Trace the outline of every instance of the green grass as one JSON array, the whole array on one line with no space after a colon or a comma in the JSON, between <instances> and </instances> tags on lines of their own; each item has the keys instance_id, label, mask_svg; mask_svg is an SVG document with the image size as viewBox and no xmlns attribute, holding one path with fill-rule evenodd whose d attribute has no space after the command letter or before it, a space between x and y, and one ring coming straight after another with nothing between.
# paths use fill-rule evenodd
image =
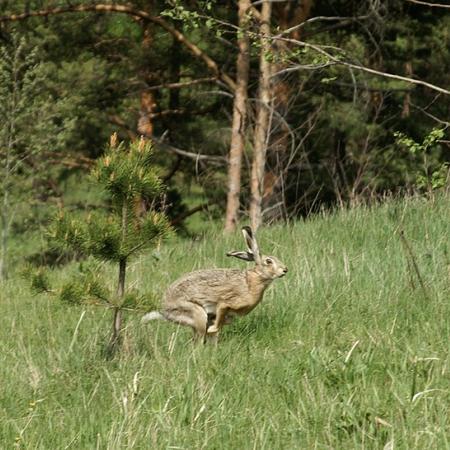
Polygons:
<instances>
[{"instance_id":1,"label":"green grass","mask_svg":"<svg viewBox=\"0 0 450 450\"><path fill-rule=\"evenodd\" d=\"M262 251L280 257L290 268L288 275L271 286L262 304L253 312L225 329L218 347L192 345L190 330L162 322L140 326L138 316L127 317L126 348L120 359L105 362L100 353L109 331L111 313L100 308L68 307L44 296L32 297L23 279L12 279L0 292L0 448L53 449L348 449L352 448L439 449L450 448L450 300L450 200L444 196L433 202L420 199L392 202L376 207L339 211L286 226L267 228L258 233ZM132 265L128 282L142 291L152 290L161 295L168 284L184 272L203 267L244 267L245 263L225 258L225 251L242 248L241 235L224 237L216 225L203 239L173 241L162 248L160 261L145 256ZM424 291L408 262L397 232L402 224L424 281ZM73 267L56 272L55 279L65 279Z\"/></svg>"}]
</instances>

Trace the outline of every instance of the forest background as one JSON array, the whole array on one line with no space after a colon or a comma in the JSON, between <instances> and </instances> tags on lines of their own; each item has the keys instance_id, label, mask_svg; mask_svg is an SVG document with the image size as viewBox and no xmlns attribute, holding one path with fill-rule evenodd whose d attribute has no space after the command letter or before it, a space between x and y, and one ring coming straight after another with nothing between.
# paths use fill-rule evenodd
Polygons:
<instances>
[{"instance_id":1,"label":"forest background","mask_svg":"<svg viewBox=\"0 0 450 450\"><path fill-rule=\"evenodd\" d=\"M167 213L175 227L186 230L186 219L199 212L223 221L227 232L249 217L253 226L304 216L335 205L354 204L398 193L427 192L447 186L450 155L448 135L450 64L450 8L413 0L249 2L205 1L152 1L110 2L3 0L0 4L0 105L2 273L7 274L7 259L19 254L7 244L12 237L39 230L62 205L78 211L107 207L88 182L85 175L105 149L111 133L118 132L120 140L151 139L155 148L155 161L167 190L158 207Z\"/></svg>"}]
</instances>

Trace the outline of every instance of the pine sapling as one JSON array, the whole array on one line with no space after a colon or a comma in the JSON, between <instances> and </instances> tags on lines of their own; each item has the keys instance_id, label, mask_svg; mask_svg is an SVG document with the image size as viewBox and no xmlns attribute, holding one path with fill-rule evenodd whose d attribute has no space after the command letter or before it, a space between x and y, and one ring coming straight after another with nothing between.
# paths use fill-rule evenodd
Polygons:
<instances>
[{"instance_id":1,"label":"pine sapling","mask_svg":"<svg viewBox=\"0 0 450 450\"><path fill-rule=\"evenodd\" d=\"M79 277L61 288L60 299L70 303L91 303L100 304L111 308L113 312L112 332L106 349L109 356L113 356L120 347L122 340L122 313L124 309L133 309L137 310L145 308L143 296L126 289L126 273L129 260L140 252L155 246L170 232L170 225L164 213L141 207L152 203L163 193L163 186L152 163L152 148L151 143L142 139L127 146L123 143L118 144L116 135L113 135L104 156L98 160L92 172L93 180L103 188L110 203L109 212L94 212L84 219L61 210L51 229L51 237L53 241L83 255L93 257L99 261L108 261L117 265L118 275L116 288L112 290L104 284L98 275L98 270L89 268L82 270Z\"/></svg>"}]
</instances>

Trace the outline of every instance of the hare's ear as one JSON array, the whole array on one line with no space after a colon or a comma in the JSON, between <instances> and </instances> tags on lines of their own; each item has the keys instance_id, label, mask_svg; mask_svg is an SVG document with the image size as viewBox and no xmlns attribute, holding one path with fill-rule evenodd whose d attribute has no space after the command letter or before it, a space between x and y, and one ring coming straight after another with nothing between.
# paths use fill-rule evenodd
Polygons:
<instances>
[{"instance_id":1,"label":"hare's ear","mask_svg":"<svg viewBox=\"0 0 450 450\"><path fill-rule=\"evenodd\" d=\"M258 264L259 264L261 259L260 254L259 248L256 240L250 227L246 226L242 228L242 232L246 241L248 249L248 253L252 254L253 256L253 260Z\"/></svg>"},{"instance_id":2,"label":"hare's ear","mask_svg":"<svg viewBox=\"0 0 450 450\"><path fill-rule=\"evenodd\" d=\"M231 256L247 261L254 261L254 258L252 253L240 251L230 251L232 252L227 252L226 256Z\"/></svg>"}]
</instances>

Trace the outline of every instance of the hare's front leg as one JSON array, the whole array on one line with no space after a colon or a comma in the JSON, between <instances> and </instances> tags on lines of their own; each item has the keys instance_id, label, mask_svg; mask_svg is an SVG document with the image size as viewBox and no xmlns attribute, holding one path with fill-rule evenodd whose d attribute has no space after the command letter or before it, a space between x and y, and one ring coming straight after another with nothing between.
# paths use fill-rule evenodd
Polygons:
<instances>
[{"instance_id":1,"label":"hare's front leg","mask_svg":"<svg viewBox=\"0 0 450 450\"><path fill-rule=\"evenodd\" d=\"M214 322L213 325L209 326L208 330L207 331L208 334L213 334L218 333L219 330L224 323L226 316L227 313L229 309L226 305L220 305L220 303L217 307L216 312L216 317Z\"/></svg>"}]
</instances>

